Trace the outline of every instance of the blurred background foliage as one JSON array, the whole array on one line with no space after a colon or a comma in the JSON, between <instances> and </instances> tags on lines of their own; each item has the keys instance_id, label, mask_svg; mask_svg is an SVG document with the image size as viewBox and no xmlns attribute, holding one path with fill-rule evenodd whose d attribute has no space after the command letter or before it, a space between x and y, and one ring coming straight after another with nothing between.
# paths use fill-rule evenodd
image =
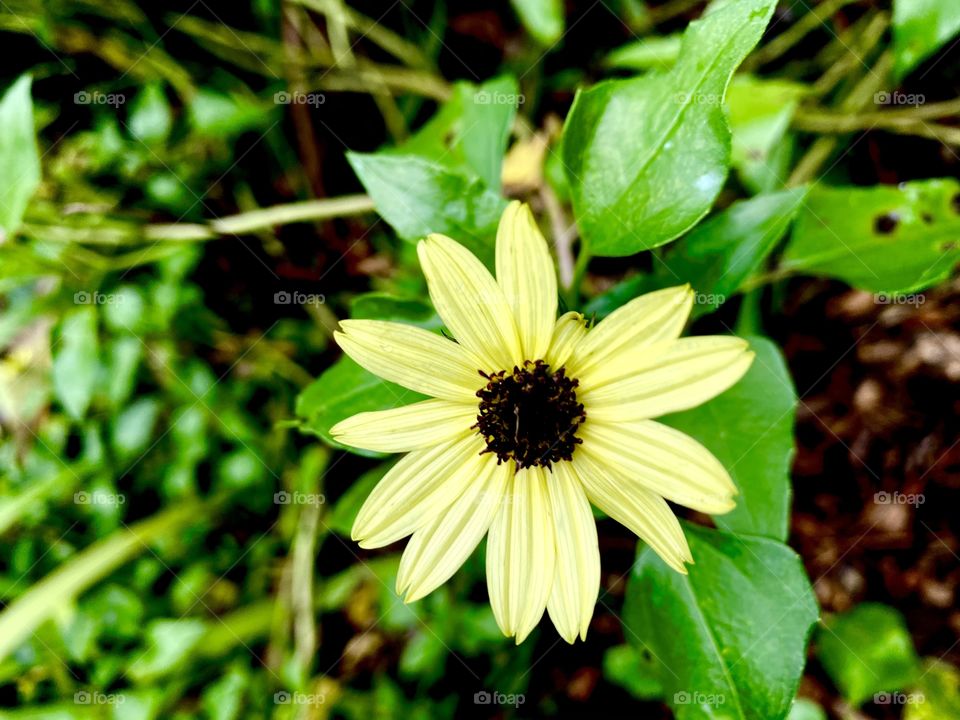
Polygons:
<instances>
[{"instance_id":1,"label":"blurred background foliage","mask_svg":"<svg viewBox=\"0 0 960 720\"><path fill-rule=\"evenodd\" d=\"M929 322L945 337L957 329L950 282L958 247L958 12L950 0L781 2L765 35L727 91L732 173L719 191L718 212L666 251L653 249L690 228L665 228L632 246L609 225L582 228L615 258L591 257L565 228L592 188L572 185L565 169L582 148L612 136L560 140L576 88L607 78L686 71L680 35L704 2L514 0L510 3L344 2L338 0L166 3L4 0L0 28L8 59L0 104L0 349L0 718L246 718L564 716L595 704L652 717L670 717L651 654L620 623L634 553L634 538L608 520L602 522L603 596L587 643L569 648L546 625L519 648L500 635L485 597L482 556L475 555L448 585L408 608L393 593L399 551L362 552L348 537L354 515L390 462L343 452L328 435L330 425L354 412L417 399L339 358L330 336L339 317L392 318L438 330L410 240L440 230L487 255L505 194L529 198L554 232L567 304L600 317L645 290L672 283L663 266L697 279L703 328L774 335L795 372L806 360L801 306L857 299L929 291L940 314L882 321L897 342L908 323ZM825 613L791 718L960 717L954 563L950 555L935 561L939 596L917 602L892 588L911 571L856 552L843 564L846 524L885 482L860 473L838 487L795 488L802 514L790 524L789 504L767 522L801 552ZM820 477L846 476L845 430L829 448L799 447L799 475L820 461ZM827 373L846 356L846 319L812 346ZM958 551L950 519L928 514L932 537L905 542ZM923 392L956 398L956 344L939 361L949 381ZM944 449L956 434L949 401L933 418ZM785 475L792 447L789 423L771 453ZM511 705L477 705L473 694L487 690L520 697ZM811 537L837 527L824 569Z\"/></svg>"}]
</instances>

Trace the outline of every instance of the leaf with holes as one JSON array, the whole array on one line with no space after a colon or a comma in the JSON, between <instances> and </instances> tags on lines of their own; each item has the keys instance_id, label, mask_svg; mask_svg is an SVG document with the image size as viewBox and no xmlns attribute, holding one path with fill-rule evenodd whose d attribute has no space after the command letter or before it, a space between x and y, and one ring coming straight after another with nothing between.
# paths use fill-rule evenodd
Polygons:
<instances>
[{"instance_id":1,"label":"leaf with holes","mask_svg":"<svg viewBox=\"0 0 960 720\"><path fill-rule=\"evenodd\" d=\"M947 278L960 259L960 181L949 178L902 183L898 186L850 187L814 187L798 217L782 263L783 270L828 276L840 279L855 287L878 293L909 293L929 287Z\"/></svg>"}]
</instances>

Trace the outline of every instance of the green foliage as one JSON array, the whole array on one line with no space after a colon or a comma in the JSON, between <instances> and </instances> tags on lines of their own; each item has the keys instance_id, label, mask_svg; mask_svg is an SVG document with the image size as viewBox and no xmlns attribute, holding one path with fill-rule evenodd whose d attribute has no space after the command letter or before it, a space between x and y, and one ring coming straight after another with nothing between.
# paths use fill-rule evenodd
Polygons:
<instances>
[{"instance_id":1,"label":"green foliage","mask_svg":"<svg viewBox=\"0 0 960 720\"><path fill-rule=\"evenodd\" d=\"M780 720L789 712L804 664L806 641L818 614L813 594L798 556L783 544L766 538L732 535L688 524L684 527L696 564L689 567L689 576L680 575L666 566L648 547L640 550L628 583L623 618L628 637L640 648L647 648L658 664L658 674L667 700L679 720L698 718L761 718Z\"/></svg>"},{"instance_id":2,"label":"green foliage","mask_svg":"<svg viewBox=\"0 0 960 720\"><path fill-rule=\"evenodd\" d=\"M689 229L708 212L726 178L730 155L730 133L722 108L726 87L734 70L758 41L777 2L770 0L746 0L721 4L685 31L678 63L667 73L653 73L635 79L605 82L578 93L564 128L563 156L572 192L573 206L581 234L593 254L621 256L664 245ZM645 119L637 126L635 118Z\"/></svg>"},{"instance_id":3,"label":"green foliage","mask_svg":"<svg viewBox=\"0 0 960 720\"><path fill-rule=\"evenodd\" d=\"M818 186L811 191L798 218L790 241L784 253L783 267L793 272L816 273L838 278L856 287L878 293L909 293L927 288L948 277L960 258L960 245L956 240L960 227L960 184L952 178L903 183L899 186L878 186L870 188L838 188Z\"/></svg>"},{"instance_id":4,"label":"green foliage","mask_svg":"<svg viewBox=\"0 0 960 720\"><path fill-rule=\"evenodd\" d=\"M699 440L718 458L730 474L740 491L735 509L728 514L716 516L715 521L719 527L730 532L764 536L785 542L788 534L791 492L789 473L794 452L793 429L796 402L796 393L783 356L775 344L765 338L753 337L748 339L756 356L748 373L730 390L696 408L668 416L665 422Z\"/></svg>"},{"instance_id":5,"label":"green foliage","mask_svg":"<svg viewBox=\"0 0 960 720\"><path fill-rule=\"evenodd\" d=\"M895 72L901 79L921 62L953 38L960 30L960 5L949 0L893 0L893 45L895 56Z\"/></svg>"},{"instance_id":6,"label":"green foliage","mask_svg":"<svg viewBox=\"0 0 960 720\"><path fill-rule=\"evenodd\" d=\"M33 105L31 97L31 79L29 75L23 75L0 97L0 165L3 169L3 177L0 181L0 230L9 235L18 229L29 200L36 190L41 180L40 161L35 134Z\"/></svg>"},{"instance_id":7,"label":"green foliage","mask_svg":"<svg viewBox=\"0 0 960 720\"><path fill-rule=\"evenodd\" d=\"M528 31L541 45L550 46L559 41L564 31L565 22L564 13L564 4L562 0L510 0L521 21Z\"/></svg>"},{"instance_id":8,"label":"green foliage","mask_svg":"<svg viewBox=\"0 0 960 720\"><path fill-rule=\"evenodd\" d=\"M821 662L846 699L856 706L879 693L904 690L911 687L920 675L920 666L910 634L899 612L889 606L866 602L845 613L826 619L823 627L816 637L817 653Z\"/></svg>"}]
</instances>

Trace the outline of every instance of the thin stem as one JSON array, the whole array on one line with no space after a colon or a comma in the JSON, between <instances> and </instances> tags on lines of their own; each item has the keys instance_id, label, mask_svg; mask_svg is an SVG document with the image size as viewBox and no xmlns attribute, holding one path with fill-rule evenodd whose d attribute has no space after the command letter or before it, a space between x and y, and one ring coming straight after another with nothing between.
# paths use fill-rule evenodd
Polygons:
<instances>
[{"instance_id":1,"label":"thin stem","mask_svg":"<svg viewBox=\"0 0 960 720\"><path fill-rule=\"evenodd\" d=\"M752 54L743 65L745 71L751 71L782 56L798 43L812 31L824 24L826 20L846 5L851 4L859 0L827 0L812 9L782 33Z\"/></svg>"}]
</instances>

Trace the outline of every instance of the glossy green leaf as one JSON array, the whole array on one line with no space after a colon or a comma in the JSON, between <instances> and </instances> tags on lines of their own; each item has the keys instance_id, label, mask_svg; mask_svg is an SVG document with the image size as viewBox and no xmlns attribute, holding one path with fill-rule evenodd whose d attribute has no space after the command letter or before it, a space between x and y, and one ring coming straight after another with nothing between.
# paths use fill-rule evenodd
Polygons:
<instances>
[{"instance_id":1,"label":"glossy green leaf","mask_svg":"<svg viewBox=\"0 0 960 720\"><path fill-rule=\"evenodd\" d=\"M928 659L924 662L922 675L908 693L896 696L890 699L900 701L905 705L903 720L941 720L945 718L960 718L960 670L946 662L935 659Z\"/></svg>"},{"instance_id":2,"label":"glossy green leaf","mask_svg":"<svg viewBox=\"0 0 960 720\"><path fill-rule=\"evenodd\" d=\"M893 0L893 27L894 69L897 77L902 78L921 62L953 38L960 30L960 4L952 0Z\"/></svg>"},{"instance_id":3,"label":"glossy green leaf","mask_svg":"<svg viewBox=\"0 0 960 720\"><path fill-rule=\"evenodd\" d=\"M784 541L788 536L791 494L790 469L794 451L793 427L795 418L796 392L788 369L779 348L767 338L753 337L748 339L756 357L746 375L733 387L712 400L692 409L665 417L664 422L696 438L714 454L728 471L739 489L735 509L728 514L715 516L714 520L720 528L737 533L761 535Z\"/></svg>"},{"instance_id":4,"label":"glossy green leaf","mask_svg":"<svg viewBox=\"0 0 960 720\"><path fill-rule=\"evenodd\" d=\"M684 527L695 563L685 577L670 568L649 548L641 549L628 582L623 617L627 638L640 648L646 648L658 662L659 676L677 720L711 719L738 720L782 720L790 710L804 665L807 639L818 612L813 593L799 557L787 546L767 538L732 535L685 523Z\"/></svg>"},{"instance_id":5,"label":"glossy green leaf","mask_svg":"<svg viewBox=\"0 0 960 720\"><path fill-rule=\"evenodd\" d=\"M53 385L57 397L69 415L76 419L82 418L91 402L100 367L96 308L92 306L83 306L66 313L61 324L58 344L54 347L53 366Z\"/></svg>"},{"instance_id":6,"label":"glossy green leaf","mask_svg":"<svg viewBox=\"0 0 960 720\"><path fill-rule=\"evenodd\" d=\"M511 76L505 74L476 87L464 84L458 85L458 91L463 97L463 115L457 141L467 163L490 189L499 190L502 163L517 108L523 101L516 80Z\"/></svg>"},{"instance_id":7,"label":"glossy green leaf","mask_svg":"<svg viewBox=\"0 0 960 720\"><path fill-rule=\"evenodd\" d=\"M425 399L423 395L386 381L366 371L347 356L343 356L325 371L298 396L296 404L296 414L303 421L302 430L318 436L334 446L343 447L333 439L329 431L338 422L357 413L401 407ZM374 456L378 454L352 448L347 449L360 455Z\"/></svg>"},{"instance_id":8,"label":"glossy green leaf","mask_svg":"<svg viewBox=\"0 0 960 720\"><path fill-rule=\"evenodd\" d=\"M751 76L737 76L731 82L727 95L730 128L732 135L731 164L737 171L742 183L753 193L769 192L783 187L789 171L787 167L778 167L776 163L781 159L784 140L796 107L806 90L805 86L790 81L761 79Z\"/></svg>"},{"instance_id":9,"label":"glossy green leaf","mask_svg":"<svg viewBox=\"0 0 960 720\"><path fill-rule=\"evenodd\" d=\"M716 4L703 18L691 24L683 36L680 58L670 72L649 74L638 78L604 82L578 93L564 127L563 156L572 191L574 209L580 231L594 255L624 256L665 244L685 232L708 212L726 177L730 159L730 134L723 110L723 96L732 73L759 40L776 4L775 0L740 0Z\"/></svg>"},{"instance_id":10,"label":"glossy green leaf","mask_svg":"<svg viewBox=\"0 0 960 720\"><path fill-rule=\"evenodd\" d=\"M850 187L813 187L795 223L791 239L784 253L782 269L838 278L858 288L880 293L905 293L923 289L948 278L960 258L960 182L946 178L904 183L898 186Z\"/></svg>"},{"instance_id":11,"label":"glossy green leaf","mask_svg":"<svg viewBox=\"0 0 960 720\"><path fill-rule=\"evenodd\" d=\"M890 606L874 603L864 603L845 613L826 619L817 637L818 658L845 698L857 706L878 693L903 690L911 686L921 673L910 633L898 611Z\"/></svg>"},{"instance_id":12,"label":"glossy green leaf","mask_svg":"<svg viewBox=\"0 0 960 720\"><path fill-rule=\"evenodd\" d=\"M514 9L527 31L542 45L551 46L558 42L563 34L565 24L563 0L511 0Z\"/></svg>"},{"instance_id":13,"label":"glossy green leaf","mask_svg":"<svg viewBox=\"0 0 960 720\"><path fill-rule=\"evenodd\" d=\"M27 205L40 183L40 158L36 141L30 76L24 74L9 88L0 100L0 165L3 169L0 185L0 234L12 234L20 225Z\"/></svg>"},{"instance_id":14,"label":"glossy green leaf","mask_svg":"<svg viewBox=\"0 0 960 720\"><path fill-rule=\"evenodd\" d=\"M713 311L730 298L750 275L757 271L784 235L804 201L807 189L802 187L764 195L738 202L699 225L669 250L663 263L656 266L657 273L669 285L689 282L697 294L694 309L694 317Z\"/></svg>"}]
</instances>

